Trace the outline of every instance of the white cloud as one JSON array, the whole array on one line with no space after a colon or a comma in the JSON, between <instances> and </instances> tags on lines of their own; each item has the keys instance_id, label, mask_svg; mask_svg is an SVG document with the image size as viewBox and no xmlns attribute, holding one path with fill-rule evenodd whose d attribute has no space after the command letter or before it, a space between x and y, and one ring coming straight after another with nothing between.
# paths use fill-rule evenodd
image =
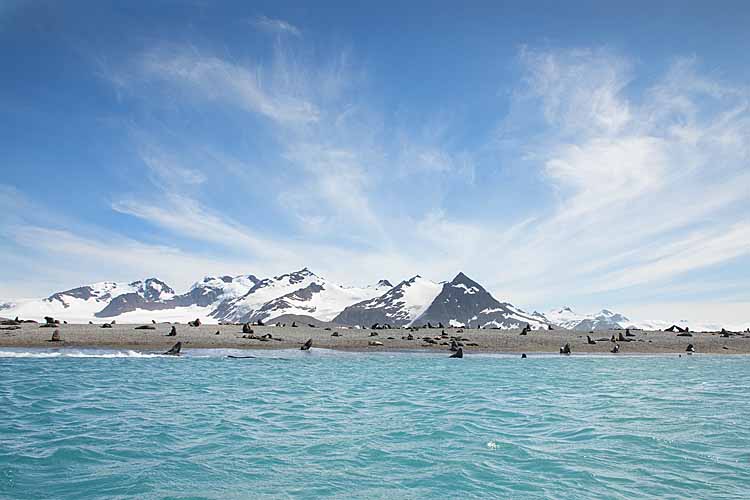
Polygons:
<instances>
[{"instance_id":1,"label":"white cloud","mask_svg":"<svg viewBox=\"0 0 750 500\"><path fill-rule=\"evenodd\" d=\"M301 36L301 32L300 29L288 22L280 19L273 19L263 15L259 15L251 21L253 25L260 29L271 33L280 34L288 34L297 37Z\"/></svg>"},{"instance_id":2,"label":"white cloud","mask_svg":"<svg viewBox=\"0 0 750 500\"><path fill-rule=\"evenodd\" d=\"M194 91L203 99L238 104L246 110L263 115L282 124L299 123L303 124L317 122L320 118L320 112L314 104L296 93L294 87L297 82L282 78L273 73L269 79L261 66L255 67L232 63L213 56L207 56L180 48L161 47L144 55L140 62L140 68L145 75L158 78Z\"/></svg>"},{"instance_id":3,"label":"white cloud","mask_svg":"<svg viewBox=\"0 0 750 500\"><path fill-rule=\"evenodd\" d=\"M738 222L747 218L750 209L742 202L750 191L747 152L750 124L745 111L750 94L746 89L698 76L694 62L679 61L651 86L639 82L632 63L604 50L584 50L535 52L525 48L520 57L527 71L526 88L517 94L515 115L540 109L547 126L527 150L531 162L540 162L544 177L557 193L553 214L532 224L513 240L513 248L495 253L506 264L497 286L514 289L540 303L561 297L617 290L629 287L663 286L687 273L729 262L750 252L747 228Z\"/></svg>"},{"instance_id":4,"label":"white cloud","mask_svg":"<svg viewBox=\"0 0 750 500\"><path fill-rule=\"evenodd\" d=\"M35 293L48 293L93 281L110 280L128 281L145 277L156 276L179 289L183 289L206 274L238 274L253 269L252 262L209 257L185 252L172 246L147 244L111 233L92 237L83 236L69 231L30 225L15 227L12 232L13 242L34 252L33 269L45 268L42 278L44 285L51 288ZM195 270L196 274L185 270Z\"/></svg>"},{"instance_id":5,"label":"white cloud","mask_svg":"<svg viewBox=\"0 0 750 500\"><path fill-rule=\"evenodd\" d=\"M214 243L220 246L251 252L254 259L264 259L293 260L293 254L278 243L255 235L252 231L227 217L209 212L201 205L191 198L174 193L165 193L158 205L142 200L124 199L113 203L112 208L118 212L134 216L177 234L189 237L196 240Z\"/></svg>"},{"instance_id":6,"label":"white cloud","mask_svg":"<svg viewBox=\"0 0 750 500\"><path fill-rule=\"evenodd\" d=\"M574 134L613 134L622 131L632 120L629 103L621 97L621 93L630 82L631 64L625 59L605 50L580 49L543 52L523 48L520 54L521 60L527 69L523 96L540 99L544 116L552 125Z\"/></svg>"}]
</instances>

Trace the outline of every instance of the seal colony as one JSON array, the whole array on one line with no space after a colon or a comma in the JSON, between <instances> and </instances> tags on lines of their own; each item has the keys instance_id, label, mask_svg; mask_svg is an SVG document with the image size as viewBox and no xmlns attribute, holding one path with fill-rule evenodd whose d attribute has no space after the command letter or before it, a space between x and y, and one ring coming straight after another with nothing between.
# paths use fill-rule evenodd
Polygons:
<instances>
[{"instance_id":1,"label":"seal colony","mask_svg":"<svg viewBox=\"0 0 750 500\"><path fill-rule=\"evenodd\" d=\"M106 328L96 324L66 324L51 318L43 323L17 322L11 330L0 330L0 347L70 347L113 348L166 352L179 341L183 349L210 348L249 349L331 349L355 351L414 351L443 352L448 356L460 352L465 357L477 352L526 354L543 353L567 355L594 354L611 355L684 353L691 352L703 354L750 354L750 332L689 332L691 336L686 339L685 332L625 330L583 332L560 329L548 330L528 330L524 325L508 330L454 328L438 325L428 328L361 328L313 327L297 323L293 326L227 324L219 325L202 323L198 326L153 322L149 325L108 322Z\"/></svg>"}]
</instances>

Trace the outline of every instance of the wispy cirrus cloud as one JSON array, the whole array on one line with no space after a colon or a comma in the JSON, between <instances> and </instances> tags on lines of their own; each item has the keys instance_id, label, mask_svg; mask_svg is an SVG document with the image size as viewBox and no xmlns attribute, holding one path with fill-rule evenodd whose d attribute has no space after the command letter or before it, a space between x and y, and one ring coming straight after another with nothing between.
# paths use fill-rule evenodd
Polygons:
<instances>
[{"instance_id":1,"label":"wispy cirrus cloud","mask_svg":"<svg viewBox=\"0 0 750 500\"><path fill-rule=\"evenodd\" d=\"M514 113L535 113L541 117L541 131L524 149L555 194L554 210L515 237L513 250L502 252L512 271L501 278L509 289L544 280L543 292L528 291L532 295L560 296L574 282L579 294L592 294L646 286L663 285L688 272L716 266L750 253L747 229L737 222L748 217L748 207L742 202L750 188L747 148L750 124L745 111L750 94L747 89L701 76L698 61L679 59L653 84L640 84L635 63L606 50L535 51L524 48L519 59L526 72L524 87L517 92Z\"/></svg>"},{"instance_id":2,"label":"wispy cirrus cloud","mask_svg":"<svg viewBox=\"0 0 750 500\"><path fill-rule=\"evenodd\" d=\"M285 34L297 37L301 37L301 30L297 27L286 21L281 19L276 19L270 18L264 15L258 15L250 21L252 25L264 31L276 34Z\"/></svg>"},{"instance_id":3,"label":"wispy cirrus cloud","mask_svg":"<svg viewBox=\"0 0 750 500\"><path fill-rule=\"evenodd\" d=\"M502 120L500 141L478 128L474 148L465 147L446 115L426 117L423 124L408 126L372 104L366 69L346 50L313 59L294 49L300 32L266 17L258 28L289 36L275 38L272 52L264 58L235 57L207 49L165 44L134 55L113 85L128 90L126 98L159 109L161 96L168 95L176 108L195 106L203 113L231 115L233 126L254 137L232 152L232 142L191 135L189 148L177 148L158 134L134 134L134 149L147 171L144 193L118 193L111 208L163 232L207 247L207 251L246 255L248 265L273 270L308 265L342 281L386 277L398 279L418 272L442 280L461 269L478 277L503 297L525 305L556 305L560 302L608 300L630 303L642 290L686 286L680 280L689 273L704 272L750 254L750 238L743 222L750 214L744 201L750 189L748 88L707 75L695 58L677 59L669 68L650 68L646 79L636 59L604 48L538 50L524 46L517 56L522 77L512 95L509 115ZM533 193L517 206L501 202L518 186L533 186ZM230 184L229 196L245 199L249 207L226 202L216 190L219 183ZM509 172L528 182L511 185ZM197 161L194 149L209 151ZM257 216L259 205L274 209Z\"/></svg>"},{"instance_id":4,"label":"wispy cirrus cloud","mask_svg":"<svg viewBox=\"0 0 750 500\"><path fill-rule=\"evenodd\" d=\"M303 95L299 91L299 83L291 80L276 72L272 72L269 77L261 66L249 66L232 63L212 55L206 55L186 48L165 45L145 53L137 59L136 78L153 78L169 84L183 88L197 98L237 105L248 111L259 114L281 124L308 123L318 122L320 118L320 110Z\"/></svg>"}]
</instances>

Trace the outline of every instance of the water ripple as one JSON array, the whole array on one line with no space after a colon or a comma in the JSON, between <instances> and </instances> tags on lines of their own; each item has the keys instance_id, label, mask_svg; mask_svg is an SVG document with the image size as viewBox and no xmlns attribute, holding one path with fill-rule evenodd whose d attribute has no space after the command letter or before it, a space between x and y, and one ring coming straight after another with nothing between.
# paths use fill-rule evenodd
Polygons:
<instances>
[{"instance_id":1,"label":"water ripple","mask_svg":"<svg viewBox=\"0 0 750 500\"><path fill-rule=\"evenodd\" d=\"M528 358L477 356L459 361L424 355L305 353L286 351L261 353L257 359L232 360L204 355L179 359L113 352L0 353L0 498L486 498L744 498L750 486L750 430L745 423L750 415L750 370L745 357Z\"/></svg>"}]
</instances>

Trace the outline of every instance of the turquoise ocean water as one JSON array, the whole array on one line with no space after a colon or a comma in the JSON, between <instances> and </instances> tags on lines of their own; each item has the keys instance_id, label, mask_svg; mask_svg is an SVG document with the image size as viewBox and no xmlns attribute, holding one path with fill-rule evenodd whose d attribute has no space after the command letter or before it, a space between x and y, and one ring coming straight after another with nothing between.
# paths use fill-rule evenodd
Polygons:
<instances>
[{"instance_id":1,"label":"turquoise ocean water","mask_svg":"<svg viewBox=\"0 0 750 500\"><path fill-rule=\"evenodd\" d=\"M258 359L233 360L222 357L229 351L193 351L179 359L100 351L47 352L0 349L0 498L22 499L151 498L548 498L564 499L637 498L750 498L750 357L565 357L469 356L462 360L415 353L383 354L283 351L257 353Z\"/></svg>"}]
</instances>

